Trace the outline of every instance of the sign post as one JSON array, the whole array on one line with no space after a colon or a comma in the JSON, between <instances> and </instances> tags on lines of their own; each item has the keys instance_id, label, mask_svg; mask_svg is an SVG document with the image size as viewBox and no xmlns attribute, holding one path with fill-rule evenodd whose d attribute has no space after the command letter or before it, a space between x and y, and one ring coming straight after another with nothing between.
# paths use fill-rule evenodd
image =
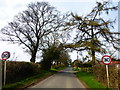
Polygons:
<instances>
[{"instance_id":1,"label":"sign post","mask_svg":"<svg viewBox=\"0 0 120 90\"><path fill-rule=\"evenodd\" d=\"M106 66L106 74L107 76L108 88L110 87L109 83L110 85L109 78L109 73L108 66L112 61L111 57L107 55L104 55L102 58L103 65L104 63Z\"/></svg>"},{"instance_id":2,"label":"sign post","mask_svg":"<svg viewBox=\"0 0 120 90\"><path fill-rule=\"evenodd\" d=\"M4 86L6 83L6 61L10 56L10 52L4 51L6 52L3 52L1 56L2 58L3 61L4 59Z\"/></svg>"},{"instance_id":3,"label":"sign post","mask_svg":"<svg viewBox=\"0 0 120 90\"><path fill-rule=\"evenodd\" d=\"M4 66L4 86L6 82L6 61L5 59Z\"/></svg>"},{"instance_id":4,"label":"sign post","mask_svg":"<svg viewBox=\"0 0 120 90\"><path fill-rule=\"evenodd\" d=\"M106 65L106 71L107 77L108 87L109 89L109 82L110 84L109 80L109 76L108 65Z\"/></svg>"}]
</instances>

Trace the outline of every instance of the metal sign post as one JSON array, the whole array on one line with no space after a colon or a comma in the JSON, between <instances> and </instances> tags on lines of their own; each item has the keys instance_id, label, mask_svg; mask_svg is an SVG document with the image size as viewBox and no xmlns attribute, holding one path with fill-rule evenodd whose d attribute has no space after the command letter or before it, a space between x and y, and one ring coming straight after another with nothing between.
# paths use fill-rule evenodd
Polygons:
<instances>
[{"instance_id":1,"label":"metal sign post","mask_svg":"<svg viewBox=\"0 0 120 90\"><path fill-rule=\"evenodd\" d=\"M6 82L6 61L10 56L10 52L4 51L6 52L3 52L1 56L2 58L3 61L4 59L4 83L3 83L5 86Z\"/></svg>"},{"instance_id":2,"label":"metal sign post","mask_svg":"<svg viewBox=\"0 0 120 90\"><path fill-rule=\"evenodd\" d=\"M106 73L107 77L108 89L110 85L108 84L110 84L109 81L109 76L108 65L106 65Z\"/></svg>"},{"instance_id":3,"label":"metal sign post","mask_svg":"<svg viewBox=\"0 0 120 90\"><path fill-rule=\"evenodd\" d=\"M6 83L6 59L4 62L4 86Z\"/></svg>"},{"instance_id":4,"label":"metal sign post","mask_svg":"<svg viewBox=\"0 0 120 90\"><path fill-rule=\"evenodd\" d=\"M2 90L2 60L0 58L0 90Z\"/></svg>"},{"instance_id":5,"label":"metal sign post","mask_svg":"<svg viewBox=\"0 0 120 90\"><path fill-rule=\"evenodd\" d=\"M108 65L112 62L112 58L110 56L106 55L105 54L102 58L103 65L104 63L106 67L107 82L108 88L110 87L109 74Z\"/></svg>"}]
</instances>

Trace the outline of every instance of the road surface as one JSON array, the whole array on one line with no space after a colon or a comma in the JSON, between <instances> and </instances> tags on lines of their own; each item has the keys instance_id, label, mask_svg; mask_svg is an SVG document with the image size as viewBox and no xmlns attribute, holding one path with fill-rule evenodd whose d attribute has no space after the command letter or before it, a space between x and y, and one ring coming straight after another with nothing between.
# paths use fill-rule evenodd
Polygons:
<instances>
[{"instance_id":1,"label":"road surface","mask_svg":"<svg viewBox=\"0 0 120 90\"><path fill-rule=\"evenodd\" d=\"M73 68L67 68L59 72L58 73L53 75L42 81L33 86L29 87L30 88L85 88L83 85L75 75L73 73L75 72L71 69Z\"/></svg>"}]
</instances>

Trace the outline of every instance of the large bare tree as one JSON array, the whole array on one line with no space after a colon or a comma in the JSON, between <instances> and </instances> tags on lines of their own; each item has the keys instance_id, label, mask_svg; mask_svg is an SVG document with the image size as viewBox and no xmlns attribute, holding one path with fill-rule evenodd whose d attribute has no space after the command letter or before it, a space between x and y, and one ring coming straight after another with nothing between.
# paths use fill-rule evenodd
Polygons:
<instances>
[{"instance_id":1,"label":"large bare tree","mask_svg":"<svg viewBox=\"0 0 120 90\"><path fill-rule=\"evenodd\" d=\"M54 33L58 31L61 24L60 16L59 16L60 14L55 8L51 6L46 2L39 2L35 3L32 3L28 5L28 9L26 10L14 17L14 20L7 25L9 26L7 26L2 29L1 30L2 34L6 35L5 36L4 41L9 41L13 43L17 43L21 45L21 44L24 45L24 49L31 54L31 58L30 60L31 62L35 62L37 51L41 49L45 46L47 42L46 40L49 40L50 35L53 35L50 33Z\"/></svg>"}]
</instances>

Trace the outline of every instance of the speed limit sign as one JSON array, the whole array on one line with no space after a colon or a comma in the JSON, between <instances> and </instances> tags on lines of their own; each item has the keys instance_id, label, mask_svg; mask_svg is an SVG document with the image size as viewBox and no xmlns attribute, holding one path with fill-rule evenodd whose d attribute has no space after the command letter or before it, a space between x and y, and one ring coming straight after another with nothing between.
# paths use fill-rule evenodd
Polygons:
<instances>
[{"instance_id":1,"label":"speed limit sign","mask_svg":"<svg viewBox=\"0 0 120 90\"><path fill-rule=\"evenodd\" d=\"M10 52L6 51L4 52L3 52L1 56L2 60L7 60L10 56Z\"/></svg>"},{"instance_id":2,"label":"speed limit sign","mask_svg":"<svg viewBox=\"0 0 120 90\"><path fill-rule=\"evenodd\" d=\"M106 55L105 54L102 58L102 60L103 64L108 65L112 62L112 58L110 56Z\"/></svg>"},{"instance_id":3,"label":"speed limit sign","mask_svg":"<svg viewBox=\"0 0 120 90\"><path fill-rule=\"evenodd\" d=\"M6 83L6 61L9 57L10 59L10 52L6 51L4 52L3 52L1 56L2 60L4 60L4 86Z\"/></svg>"},{"instance_id":4,"label":"speed limit sign","mask_svg":"<svg viewBox=\"0 0 120 90\"><path fill-rule=\"evenodd\" d=\"M107 79L108 89L110 84L109 78L109 74L108 65L112 62L112 58L110 56L106 55L105 54L102 58L103 65L104 63L106 67L106 73Z\"/></svg>"}]
</instances>

